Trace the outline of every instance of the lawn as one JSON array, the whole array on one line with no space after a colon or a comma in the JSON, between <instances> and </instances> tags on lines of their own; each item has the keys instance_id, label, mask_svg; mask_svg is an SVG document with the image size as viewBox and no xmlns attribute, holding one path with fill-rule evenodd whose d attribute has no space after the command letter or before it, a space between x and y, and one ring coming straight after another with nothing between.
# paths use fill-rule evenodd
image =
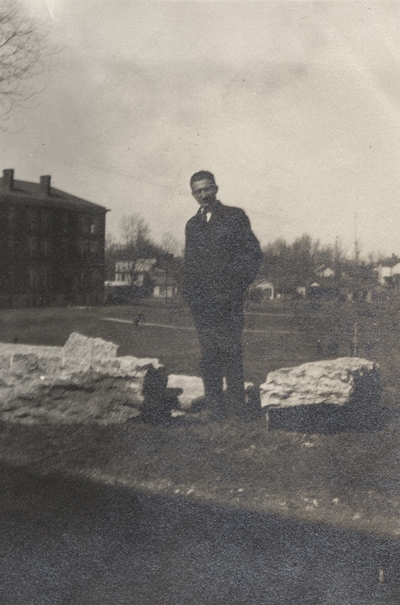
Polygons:
<instances>
[{"instance_id":1,"label":"lawn","mask_svg":"<svg viewBox=\"0 0 400 605\"><path fill-rule=\"evenodd\" d=\"M291 304L278 302L267 305L249 305L246 314L244 341L246 379L258 384L264 381L268 372L281 367L296 365L332 355L348 356L355 337L359 344L358 353L360 357L368 357L380 364L384 389L384 403L395 406L400 386L397 369L400 363L400 330L399 309L397 304L383 306L367 304L341 306L328 304L316 309L305 302ZM165 364L168 373L184 373L198 375L199 346L187 306L144 301L142 305L129 307L47 308L0 310L0 341L11 342L16 339L21 343L52 345L63 345L71 332L76 331L92 337L101 337L119 344L118 355L133 355L143 357L155 357ZM145 323L138 330L132 322L140 309L144 309ZM319 340L320 352L316 349Z\"/></svg>"},{"instance_id":2,"label":"lawn","mask_svg":"<svg viewBox=\"0 0 400 605\"><path fill-rule=\"evenodd\" d=\"M329 355L334 341L338 356L347 356L356 333L361 355L368 355L380 364L383 384L384 423L370 431L346 431L330 434L321 433L307 434L292 430L266 430L263 418L244 425L233 423L222 424L154 426L137 421L116 427L38 425L6 427L1 438L2 458L17 465L27 464L46 472L76 473L95 480L116 482L136 489L169 495L188 494L196 500L254 510L364 531L400 535L398 516L400 500L398 437L400 430L398 405L399 328L397 323L398 309L396 305L384 307L366 305L310 307L306 302L295 304L278 303L264 307L253 305L247 309L244 338L246 378L260 385L270 370L318 359L317 341L322 349L322 357ZM119 354L156 357L165 365L168 372L198 374L199 347L187 307L144 302L143 306L49 309L1 310L0 315L0 340L61 346L73 331L119 343ZM132 321L142 307L145 315L145 324L137 329ZM85 395L74 391L69 396L74 398Z\"/></svg>"}]
</instances>

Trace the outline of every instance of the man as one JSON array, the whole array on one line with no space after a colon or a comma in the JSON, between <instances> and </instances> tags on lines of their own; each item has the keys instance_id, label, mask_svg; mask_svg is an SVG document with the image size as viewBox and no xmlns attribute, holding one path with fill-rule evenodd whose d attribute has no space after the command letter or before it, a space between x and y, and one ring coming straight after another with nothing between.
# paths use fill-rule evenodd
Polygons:
<instances>
[{"instance_id":1,"label":"man","mask_svg":"<svg viewBox=\"0 0 400 605\"><path fill-rule=\"evenodd\" d=\"M242 352L242 335L244 320L243 304L248 286L255 278L261 265L262 255L259 243L251 229L249 220L244 211L239 208L226 206L216 199L218 189L213 174L206 170L193 174L190 183L192 194L200 206L196 215L189 220L186 226L185 264L182 293L190 305L202 351L201 368L205 392L205 400L213 419L225 419L230 415L246 419L246 409ZM223 379L225 375L227 386L227 395L223 398Z\"/></svg>"}]
</instances>

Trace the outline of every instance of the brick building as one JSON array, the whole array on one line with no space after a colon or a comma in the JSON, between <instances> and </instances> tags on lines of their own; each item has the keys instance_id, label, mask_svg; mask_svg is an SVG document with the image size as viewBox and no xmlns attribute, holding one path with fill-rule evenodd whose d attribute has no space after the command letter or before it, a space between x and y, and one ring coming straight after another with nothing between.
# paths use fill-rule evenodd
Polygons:
<instances>
[{"instance_id":1,"label":"brick building","mask_svg":"<svg viewBox=\"0 0 400 605\"><path fill-rule=\"evenodd\" d=\"M104 272L105 216L108 209L52 187L50 176L41 176L39 184L14 179L14 169L4 170L0 190L0 307L46 306L74 304L95 304L101 301L103 296Z\"/></svg>"}]
</instances>

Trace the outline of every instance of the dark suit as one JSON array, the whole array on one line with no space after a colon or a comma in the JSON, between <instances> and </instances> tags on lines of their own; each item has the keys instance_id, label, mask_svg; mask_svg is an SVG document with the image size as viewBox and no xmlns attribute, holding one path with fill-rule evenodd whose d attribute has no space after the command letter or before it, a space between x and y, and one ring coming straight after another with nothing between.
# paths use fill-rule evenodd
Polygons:
<instances>
[{"instance_id":1,"label":"dark suit","mask_svg":"<svg viewBox=\"0 0 400 605\"><path fill-rule=\"evenodd\" d=\"M244 383L242 353L242 335L244 319L243 302L248 287L255 278L261 265L262 257L259 243L251 230L250 223L243 210L216 202L213 206L211 218L207 223L203 217L200 208L196 215L189 220L186 226L185 267L182 294L189 302L195 323L202 351L201 367L206 398L224 413L222 400L223 376L226 377L229 399L234 415L245 415L244 402Z\"/></svg>"}]
</instances>

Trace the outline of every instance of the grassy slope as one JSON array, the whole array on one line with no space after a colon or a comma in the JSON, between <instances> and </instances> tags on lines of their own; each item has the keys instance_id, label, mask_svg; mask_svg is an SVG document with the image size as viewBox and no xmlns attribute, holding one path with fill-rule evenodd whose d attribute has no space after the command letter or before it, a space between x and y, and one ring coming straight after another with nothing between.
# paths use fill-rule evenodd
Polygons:
<instances>
[{"instance_id":1,"label":"grassy slope","mask_svg":"<svg viewBox=\"0 0 400 605\"><path fill-rule=\"evenodd\" d=\"M8 459L27 462L36 459L40 467L42 458L51 461L49 469L70 469L95 477L106 476L144 488L184 494L193 488L192 497L304 518L399 535L400 525L397 520L400 503L400 456L398 448L399 423L397 412L399 337L396 308L352 307L330 307L317 311L301 306L294 310L281 306L264 316L261 309L252 308L246 320L247 329L260 331L245 333L245 361L247 377L260 384L269 370L316 359L316 340L322 340L324 347L332 337L339 343L339 355L347 355L356 323L361 346L370 345L373 359L380 363L384 388L383 403L392 408L381 431L373 433L347 432L330 435L317 434L308 435L287 431L266 431L262 420L242 426L232 424L183 427L157 427L134 424L116 430L20 427L2 435L2 449ZM198 373L198 346L194 331L169 329L146 326L138 330L128 324L103 321L102 317L132 318L139 308L120 308L2 310L0 316L0 339L8 341L17 336L20 342L62 345L71 331L77 330L90 336L100 336L120 344L119 354L158 357L170 372ZM192 322L186 309L145 306L146 322L190 326ZM46 444L45 452L37 447L38 440Z\"/></svg>"}]
</instances>

